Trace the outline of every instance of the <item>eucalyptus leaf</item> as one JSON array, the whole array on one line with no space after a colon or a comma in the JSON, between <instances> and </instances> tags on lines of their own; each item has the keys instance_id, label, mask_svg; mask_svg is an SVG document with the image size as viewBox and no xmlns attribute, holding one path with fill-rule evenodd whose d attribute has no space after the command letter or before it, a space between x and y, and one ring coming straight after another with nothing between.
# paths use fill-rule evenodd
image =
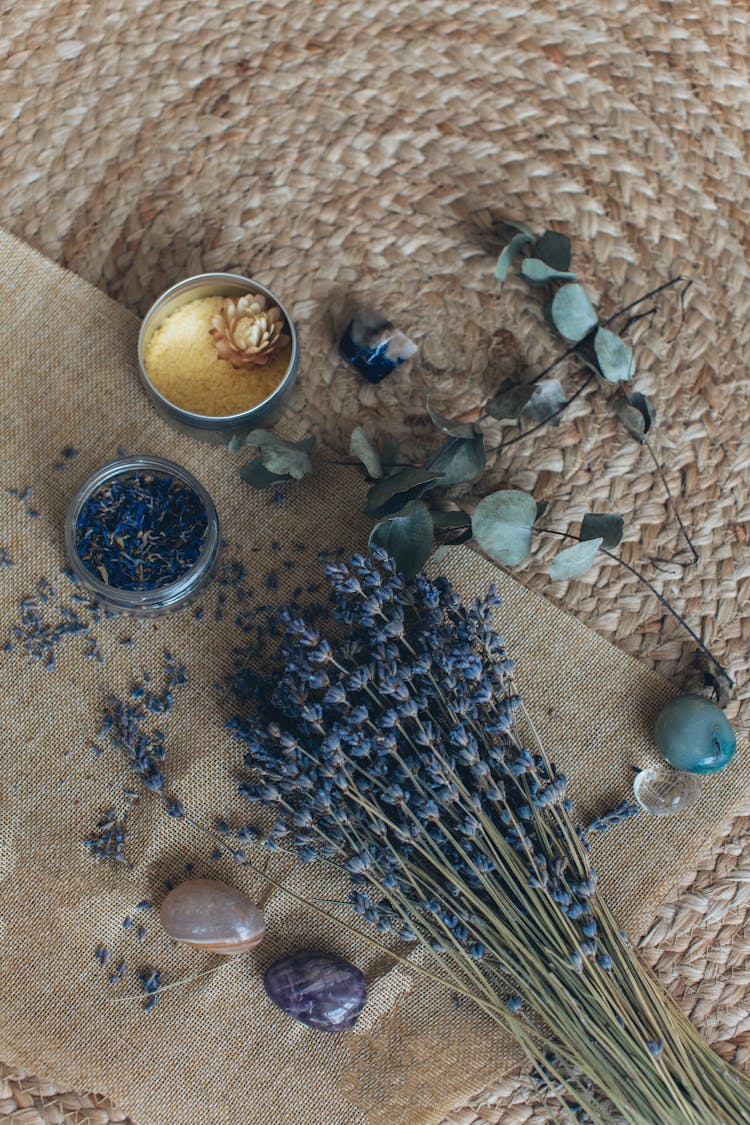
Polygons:
<instances>
[{"instance_id":1,"label":"eucalyptus leaf","mask_svg":"<svg viewBox=\"0 0 750 1125\"><path fill-rule=\"evenodd\" d=\"M449 537L450 545L459 545L466 542L472 538L471 521L469 514L461 510L442 511L438 510L430 510L435 530Z\"/></svg>"},{"instance_id":2,"label":"eucalyptus leaf","mask_svg":"<svg viewBox=\"0 0 750 1125\"><path fill-rule=\"evenodd\" d=\"M469 514L462 510L453 510L447 511L432 509L431 515L435 529L440 530L449 530L468 527L471 527L471 518Z\"/></svg>"},{"instance_id":3,"label":"eucalyptus leaf","mask_svg":"<svg viewBox=\"0 0 750 1125\"><path fill-rule=\"evenodd\" d=\"M279 438L269 430L261 429L254 429L246 435L244 442L247 446L260 449L267 445L272 445L278 443L283 443L283 439Z\"/></svg>"},{"instance_id":4,"label":"eucalyptus leaf","mask_svg":"<svg viewBox=\"0 0 750 1125\"><path fill-rule=\"evenodd\" d=\"M537 504L537 509L536 513L535 522L541 519L549 508L549 501L538 501Z\"/></svg>"},{"instance_id":5,"label":"eucalyptus leaf","mask_svg":"<svg viewBox=\"0 0 750 1125\"><path fill-rule=\"evenodd\" d=\"M297 480L301 479L312 471L312 465L307 448L301 444L287 448L283 448L276 446L266 446L261 449L261 456L263 463L269 471L278 474L287 474Z\"/></svg>"},{"instance_id":6,"label":"eucalyptus leaf","mask_svg":"<svg viewBox=\"0 0 750 1125\"><path fill-rule=\"evenodd\" d=\"M655 423L656 413L652 403L646 396L639 392L634 392L622 399L616 400L614 408L615 412L631 435L640 442L644 441L646 435Z\"/></svg>"},{"instance_id":7,"label":"eucalyptus leaf","mask_svg":"<svg viewBox=\"0 0 750 1125\"><path fill-rule=\"evenodd\" d=\"M628 395L629 404L635 408L643 415L645 432L648 433L656 421L656 411L650 399L645 395L640 392L633 392Z\"/></svg>"},{"instance_id":8,"label":"eucalyptus leaf","mask_svg":"<svg viewBox=\"0 0 750 1125\"><path fill-rule=\"evenodd\" d=\"M639 442L643 442L645 435L645 423L643 415L635 406L631 406L627 401L618 399L615 403L614 409L617 415L630 434Z\"/></svg>"},{"instance_id":9,"label":"eucalyptus leaf","mask_svg":"<svg viewBox=\"0 0 750 1125\"><path fill-rule=\"evenodd\" d=\"M578 343L575 348L575 354L580 361L598 376L602 378L602 373L593 346L592 338L590 335Z\"/></svg>"},{"instance_id":10,"label":"eucalyptus leaf","mask_svg":"<svg viewBox=\"0 0 750 1125\"><path fill-rule=\"evenodd\" d=\"M564 272L569 270L571 258L571 242L567 236L554 231L546 230L536 244L534 249L536 257L540 259L547 265L558 271Z\"/></svg>"},{"instance_id":11,"label":"eucalyptus leaf","mask_svg":"<svg viewBox=\"0 0 750 1125\"><path fill-rule=\"evenodd\" d=\"M517 419L533 395L535 389L533 385L519 384L502 391L491 399L485 405L485 411L492 417L499 419Z\"/></svg>"},{"instance_id":12,"label":"eucalyptus leaf","mask_svg":"<svg viewBox=\"0 0 750 1125\"><path fill-rule=\"evenodd\" d=\"M524 259L521 265L521 275L532 284L545 284L554 280L572 280L577 276L571 272L556 270L538 258L531 257Z\"/></svg>"},{"instance_id":13,"label":"eucalyptus leaf","mask_svg":"<svg viewBox=\"0 0 750 1125\"><path fill-rule=\"evenodd\" d=\"M461 422L450 419L433 408L428 399L426 402L426 409L434 425L445 433L453 437L470 439L474 437L478 430L474 423Z\"/></svg>"},{"instance_id":14,"label":"eucalyptus leaf","mask_svg":"<svg viewBox=\"0 0 750 1125\"><path fill-rule=\"evenodd\" d=\"M519 565L531 551L531 529L537 517L537 503L529 494L515 490L505 490L491 494L480 501L472 517L472 530L477 544L491 557L509 566Z\"/></svg>"},{"instance_id":15,"label":"eucalyptus leaf","mask_svg":"<svg viewBox=\"0 0 750 1125\"><path fill-rule=\"evenodd\" d=\"M412 500L401 510L380 521L373 527L369 540L370 547L379 546L388 551L395 561L399 571L407 577L412 577L420 571L429 557L433 547L433 527L432 518L425 504L417 500Z\"/></svg>"},{"instance_id":16,"label":"eucalyptus leaf","mask_svg":"<svg viewBox=\"0 0 750 1125\"><path fill-rule=\"evenodd\" d=\"M471 439L450 438L427 463L427 468L441 474L440 487L448 487L458 484L467 483L476 479L486 467L486 456L484 436L481 432L476 434Z\"/></svg>"},{"instance_id":17,"label":"eucalyptus leaf","mask_svg":"<svg viewBox=\"0 0 750 1125\"><path fill-rule=\"evenodd\" d=\"M606 328L600 326L594 339L594 349L600 371L606 380L613 383L630 380L635 372L635 365L632 349L618 336Z\"/></svg>"},{"instance_id":18,"label":"eucalyptus leaf","mask_svg":"<svg viewBox=\"0 0 750 1125\"><path fill-rule=\"evenodd\" d=\"M235 435L229 441L227 446L228 450L232 453L237 453L240 449L242 444L239 436Z\"/></svg>"},{"instance_id":19,"label":"eucalyptus leaf","mask_svg":"<svg viewBox=\"0 0 750 1125\"><path fill-rule=\"evenodd\" d=\"M398 470L400 459L400 448L398 440L393 435L388 435L383 442L381 459L387 475L392 475Z\"/></svg>"},{"instance_id":20,"label":"eucalyptus leaf","mask_svg":"<svg viewBox=\"0 0 750 1125\"><path fill-rule=\"evenodd\" d=\"M578 342L588 335L598 323L598 317L583 287L575 282L563 286L556 292L551 303L551 318L556 329L564 338L572 342Z\"/></svg>"},{"instance_id":21,"label":"eucalyptus leaf","mask_svg":"<svg viewBox=\"0 0 750 1125\"><path fill-rule=\"evenodd\" d=\"M432 553L432 565L436 567L440 566L450 554L455 544L442 544Z\"/></svg>"},{"instance_id":22,"label":"eucalyptus leaf","mask_svg":"<svg viewBox=\"0 0 750 1125\"><path fill-rule=\"evenodd\" d=\"M584 517L581 525L580 538L587 541L600 537L604 547L610 550L618 546L622 539L624 524L623 518L616 514L601 514L587 513Z\"/></svg>"},{"instance_id":23,"label":"eucalyptus leaf","mask_svg":"<svg viewBox=\"0 0 750 1125\"><path fill-rule=\"evenodd\" d=\"M259 450L263 464L271 473L282 476L286 475L296 479L301 479L313 470L309 454L315 443L315 437L310 435L298 441L289 441L279 438L268 430L252 430L245 439L245 444Z\"/></svg>"},{"instance_id":24,"label":"eucalyptus leaf","mask_svg":"<svg viewBox=\"0 0 750 1125\"><path fill-rule=\"evenodd\" d=\"M255 457L243 466L240 472L241 478L253 487L259 489L265 489L292 479L289 474L278 474L270 471L263 463L261 457Z\"/></svg>"},{"instance_id":25,"label":"eucalyptus leaf","mask_svg":"<svg viewBox=\"0 0 750 1125\"><path fill-rule=\"evenodd\" d=\"M498 258L495 271L495 277L502 281L506 280L513 258L523 245L528 244L534 241L533 233L524 233L522 232L515 235L507 245L503 249Z\"/></svg>"},{"instance_id":26,"label":"eucalyptus leaf","mask_svg":"<svg viewBox=\"0 0 750 1125\"><path fill-rule=\"evenodd\" d=\"M554 560L551 566L549 574L553 580L566 580L578 578L584 574L594 562L599 548L604 540L600 537L574 544L574 545L561 551Z\"/></svg>"},{"instance_id":27,"label":"eucalyptus leaf","mask_svg":"<svg viewBox=\"0 0 750 1125\"><path fill-rule=\"evenodd\" d=\"M542 424L549 421L553 426L559 425L561 419L558 413L566 402L566 395L559 381L554 379L540 381L534 388L532 396L523 408L521 415L535 423Z\"/></svg>"},{"instance_id":28,"label":"eucalyptus leaf","mask_svg":"<svg viewBox=\"0 0 750 1125\"><path fill-rule=\"evenodd\" d=\"M458 529L453 533L448 533L448 538L445 545L457 546L469 542L473 537L473 533L470 527L463 529Z\"/></svg>"},{"instance_id":29,"label":"eucalyptus leaf","mask_svg":"<svg viewBox=\"0 0 750 1125\"><path fill-rule=\"evenodd\" d=\"M415 466L407 466L373 485L368 492L366 504L366 512L372 516L381 517L398 511L410 500L416 499L435 484L442 476L441 471Z\"/></svg>"},{"instance_id":30,"label":"eucalyptus leaf","mask_svg":"<svg viewBox=\"0 0 750 1125\"><path fill-rule=\"evenodd\" d=\"M374 479L383 478L383 467L380 454L370 440L363 427L359 426L353 430L350 439L349 452L353 456L358 458L364 465L370 477Z\"/></svg>"}]
</instances>

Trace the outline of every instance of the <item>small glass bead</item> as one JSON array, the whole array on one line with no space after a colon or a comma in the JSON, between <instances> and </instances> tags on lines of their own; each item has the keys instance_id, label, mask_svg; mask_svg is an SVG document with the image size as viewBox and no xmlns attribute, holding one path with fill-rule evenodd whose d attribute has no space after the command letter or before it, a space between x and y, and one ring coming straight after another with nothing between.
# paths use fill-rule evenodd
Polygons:
<instances>
[{"instance_id":1,"label":"small glass bead","mask_svg":"<svg viewBox=\"0 0 750 1125\"><path fill-rule=\"evenodd\" d=\"M636 776L633 786L634 797L644 811L655 816L670 816L681 812L693 806L701 795L701 781L697 775L676 770L666 765L643 769Z\"/></svg>"}]
</instances>

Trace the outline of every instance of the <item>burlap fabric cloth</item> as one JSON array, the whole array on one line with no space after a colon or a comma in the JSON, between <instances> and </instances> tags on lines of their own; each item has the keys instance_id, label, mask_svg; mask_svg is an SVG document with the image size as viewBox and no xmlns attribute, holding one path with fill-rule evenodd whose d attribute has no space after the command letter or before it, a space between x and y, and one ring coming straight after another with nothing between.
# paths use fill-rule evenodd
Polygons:
<instances>
[{"instance_id":1,"label":"burlap fabric cloth","mask_svg":"<svg viewBox=\"0 0 750 1125\"><path fill-rule=\"evenodd\" d=\"M104 661L87 658L91 645L77 636L60 645L56 669L28 658L22 641L2 656L2 867L0 871L0 1056L20 1066L35 1066L63 1081L108 1092L143 1125L229 1125L289 1121L326 1125L409 1125L438 1121L444 1111L512 1064L512 1053L482 1016L356 940L211 853L212 846L181 822L167 820L158 801L143 797L132 812L131 869L94 864L81 843L104 808L120 806L131 778L116 752L94 753L105 693L125 694L139 672L151 672L157 685L166 647L189 668L190 679L166 722L170 785L206 821L247 817L234 795L239 754L223 726L233 707L220 688L242 642L233 587L213 586L198 620L192 607L158 620L109 619L91 625ZM47 577L57 592L38 612L53 626L74 592L63 576L62 528L66 505L82 476L121 449L162 454L183 463L205 483L218 505L228 556L245 562L257 601L281 600L317 574L316 550L361 547L365 537L360 474L319 455L314 477L284 492L283 503L243 486L228 450L201 445L175 433L157 418L138 383L135 365L136 317L4 233L0 239L1 323L7 352L3 408L3 481L0 540L14 564L2 569L2 629L10 638L22 604ZM650 759L649 725L671 690L665 681L466 549L454 554L447 571L467 597L498 581L505 601L501 618L529 707L573 779L584 819L628 791L632 765ZM698 809L670 823L640 818L606 836L597 856L605 893L631 934L638 935L737 804L750 775L742 754L732 769L712 780ZM136 969L153 964L171 981L217 963L169 944L150 910L136 912L138 902L162 898L165 881L182 878L188 862L200 873L236 880L266 909L270 935L253 959L224 963L217 972L164 995L152 1013L114 997L137 992ZM364 968L371 997L356 1032L333 1038L309 1031L271 1007L262 993L261 971L279 955L311 944L342 952ZM272 874L324 899L343 896L306 868L275 859ZM100 943L128 961L124 982L109 986L93 955ZM144 945L122 921L130 916L146 928Z\"/></svg>"},{"instance_id":2,"label":"burlap fabric cloth","mask_svg":"<svg viewBox=\"0 0 750 1125\"><path fill-rule=\"evenodd\" d=\"M744 1L537 0L522 6L463 0L329 3L217 0L105 3L68 1L7 6L2 15L0 222L140 314L169 283L199 270L232 268L258 276L288 300L303 331L304 368L291 410L340 449L356 422L403 437L417 455L435 437L422 412L428 390L442 407L476 407L508 371L506 328L520 338L522 357L537 371L551 354L534 298L513 284L500 295L490 279L499 243L493 221L505 215L558 224L575 236L579 271L608 312L680 271L694 277L680 336L670 344L681 316L675 302L639 349L638 388L654 396L659 410L658 451L703 558L696 568L669 565L680 545L647 451L627 441L601 398L582 395L561 428L517 445L489 464L483 487L509 482L556 501L550 514L563 529L587 510L619 510L627 517L623 557L641 565L732 669L745 700L750 611L747 590L748 478L748 123L750 14ZM138 1121L253 1121L236 1092L252 1086L254 1006L227 1028L219 1051L205 1033L213 986L190 986L178 1004L167 995L134 1037L135 1014L124 1005L104 1006L107 989L93 973L91 943L112 939L127 904L104 893L101 873L87 872L102 921L76 936L64 903L77 892L72 879L30 911L38 953L23 976L7 953L29 899L22 884L45 849L86 871L79 840L103 800L112 762L91 758L89 784L70 774L94 727L99 694L157 660L140 633L127 661L107 628L96 631L108 663L74 671L85 645L72 642L56 673L30 668L25 729L8 706L0 709L4 752L12 745L13 772L1 777L4 809L20 815L36 793L38 840L21 855L2 841L0 871L13 903L3 914L5 1051L13 1076L43 1072L45 1080L0 1081L0 1111L27 1125L122 1121L114 1107L57 1089L88 1084L121 1096ZM25 335L4 334L28 353L22 379L6 365L1 388L19 399L12 445L4 432L2 485L34 488L15 567L0 570L10 628L22 598L60 567L60 518L75 478L114 450L128 427L101 370L62 362L54 309L30 288L32 260L25 249L20 288L3 280L3 319L9 297L38 312ZM667 904L644 938L650 960L707 1036L742 1065L748 1063L750 970L746 942L750 856L743 817L715 851L696 838L680 848L654 824L649 845L656 858L674 852L671 882L637 860L638 824L608 838L639 887L623 888L622 910L640 898L642 921L661 894ZM621 647L671 674L684 649L683 634L621 569L605 563L582 583L549 586L541 562L521 576ZM351 290L391 312L421 342L420 360L373 390L332 363L330 325ZM438 1090L437 1063L457 1072L456 1098L490 1076L490 1089L473 1106L508 1095L497 1068L472 1067L473 1050L454 1047L444 1026L439 1057L431 1044L413 1070L425 1099ZM155 423L143 435L156 450L194 458L227 514L249 510L228 462L204 469L205 450L189 450ZM151 844L149 815L139 808L135 849L153 887L204 848L193 841ZM194 1037L192 1070L157 1047L159 1021L181 1012ZM68 746L57 713L72 705L71 677L98 685ZM269 1119L303 1120L309 1101L287 1074L275 1083L281 1109ZM214 684L217 673L196 667L195 647L229 634L230 617L183 643L196 683ZM480 1108L481 1120L542 1122L522 1090L514 1107ZM170 721L172 761L195 754L195 740L179 736L187 694ZM75 339L96 361L99 304L86 298L88 317ZM523 679L540 711L551 708L537 664ZM55 963L63 933L81 944L73 972ZM83 795L80 820L55 836L59 809ZM409 1040L393 1019L396 1091ZM23 658L11 653L0 672L19 692ZM357 1046L366 1058L391 1048L362 1029ZM54 714L60 768L42 767ZM114 331L115 348L132 365L131 326ZM515 641L523 607L536 602L508 602L507 632ZM82 449L63 473L50 468L68 441ZM674 883L701 853L691 888L674 897ZM734 802L712 786L718 823ZM467 1106L450 1120L474 1124L476 1112ZM139 399L134 448L148 415ZM63 989L80 978L79 1008ZM53 393L38 379L56 363ZM132 367L117 363L116 379L132 379ZM233 1080L216 1060L235 1059ZM85 370L94 388L74 390ZM95 1028L102 1008L113 1026ZM566 672L587 666L571 657Z\"/></svg>"}]
</instances>

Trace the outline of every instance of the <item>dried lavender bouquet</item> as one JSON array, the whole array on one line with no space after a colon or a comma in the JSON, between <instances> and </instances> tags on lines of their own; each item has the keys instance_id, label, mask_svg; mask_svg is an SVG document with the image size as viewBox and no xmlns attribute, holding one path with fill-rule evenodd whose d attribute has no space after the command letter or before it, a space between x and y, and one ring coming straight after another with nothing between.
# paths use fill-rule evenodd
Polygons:
<instances>
[{"instance_id":1,"label":"dried lavender bouquet","mask_svg":"<svg viewBox=\"0 0 750 1125\"><path fill-rule=\"evenodd\" d=\"M385 551L375 548L372 557L328 564L337 626L330 641L287 611L280 666L256 691L251 720L231 724L244 745L249 776L240 789L249 800L276 807L277 816L266 845L296 851L304 861L330 863L350 872L352 909L383 934L395 934L428 954L413 959L416 967L477 1004L517 1041L539 1083L580 1121L612 1121L611 1109L632 1125L704 1125L750 1121L750 1080L714 1054L640 961L598 894L585 836L573 824L565 777L548 758L514 689L511 663L490 616L498 601L494 590L467 609L445 578L404 580Z\"/></svg>"}]
</instances>

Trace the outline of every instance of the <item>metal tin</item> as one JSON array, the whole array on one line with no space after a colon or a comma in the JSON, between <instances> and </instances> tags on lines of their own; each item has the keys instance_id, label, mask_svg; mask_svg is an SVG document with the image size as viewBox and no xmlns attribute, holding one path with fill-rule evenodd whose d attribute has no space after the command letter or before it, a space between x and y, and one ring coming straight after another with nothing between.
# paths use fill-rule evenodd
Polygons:
<instances>
[{"instance_id":1,"label":"metal tin","mask_svg":"<svg viewBox=\"0 0 750 1125\"><path fill-rule=\"evenodd\" d=\"M287 310L277 296L265 286L255 280L228 273L206 273L186 279L174 285L159 297L151 307L143 320L138 339L138 361L141 380L156 409L164 419L181 432L204 441L226 444L235 436L242 437L252 429L271 422L287 399L295 383L299 364L299 351L297 335L294 324ZM161 394L149 379L144 362L145 349L154 333L170 313L193 300L211 296L236 297L261 292L282 311L293 346L288 368L277 388L261 403L249 410L238 414L214 416L198 414L178 407Z\"/></svg>"},{"instance_id":2,"label":"metal tin","mask_svg":"<svg viewBox=\"0 0 750 1125\"><path fill-rule=\"evenodd\" d=\"M193 600L204 588L215 572L220 555L221 533L215 505L207 491L188 470L164 458L147 456L130 456L105 464L86 478L73 497L65 519L65 546L71 569L89 595L111 612L140 616L157 615L180 607ZM77 522L82 509L89 497L104 484L120 476L147 471L167 474L178 478L198 495L206 512L207 532L199 557L191 568L177 580L165 586L142 590L126 590L107 585L89 571L79 556L77 548Z\"/></svg>"}]
</instances>

